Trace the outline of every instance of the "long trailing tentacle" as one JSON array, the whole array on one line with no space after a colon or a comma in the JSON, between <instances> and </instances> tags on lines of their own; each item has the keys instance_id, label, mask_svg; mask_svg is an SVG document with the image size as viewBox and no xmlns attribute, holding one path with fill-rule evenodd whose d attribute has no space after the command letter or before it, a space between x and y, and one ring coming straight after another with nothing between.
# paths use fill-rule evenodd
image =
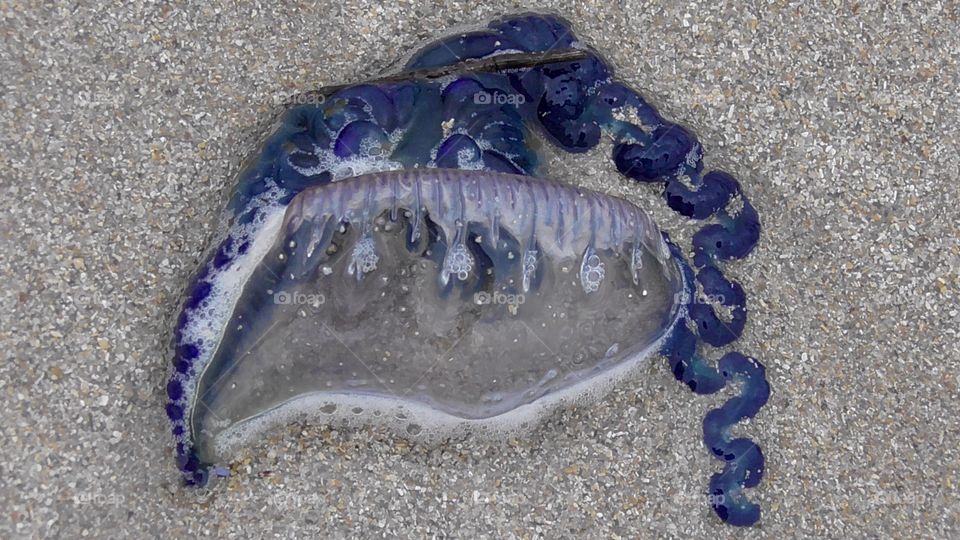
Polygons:
<instances>
[{"instance_id":1,"label":"long trailing tentacle","mask_svg":"<svg viewBox=\"0 0 960 540\"><path fill-rule=\"evenodd\" d=\"M757 213L735 179L726 173L716 171L703 174L700 147L691 134L676 124L662 123L656 126L657 114L635 93L625 87L619 90L617 104L624 104L636 111L634 117L652 119L651 124L639 125L613 118L609 125L616 141L613 151L614 162L621 173L637 181L665 183L663 196L671 208L686 217L701 220L713 218L717 221L701 228L693 237L693 266L684 264L687 287L685 314L662 349L675 377L700 395L720 391L730 382L742 382L741 394L708 413L703 422L704 442L714 455L724 462L724 470L710 478L709 500L720 519L733 525L750 526L760 518L760 507L746 498L742 490L757 486L763 474L764 458L760 447L748 438L732 438L730 431L741 420L753 417L768 400L770 391L763 366L755 359L736 352L726 353L714 367L700 353L704 344L716 347L728 345L740 337L746 322L746 296L741 286L725 277L721 268L722 262L747 256L759 240L760 225ZM676 259L685 261L680 249L671 243Z\"/></svg>"},{"instance_id":2,"label":"long trailing tentacle","mask_svg":"<svg viewBox=\"0 0 960 540\"><path fill-rule=\"evenodd\" d=\"M730 382L741 382L741 395L729 400L719 408L709 411L703 422L704 442L714 455L725 463L724 470L711 478L708 499L720 518L731 524L745 526L754 524L760 517L760 507L746 498L742 489L757 486L763 474L764 456L759 446L747 438L733 439L730 433L732 426L744 419L753 417L769 398L770 389L765 377L764 367L755 359L736 352L729 352L722 357L714 368L699 352L703 338L696 334L698 324L692 315L696 300L693 271L690 266L684 265L688 286L686 307L688 314L676 327L661 351L667 357L674 376L698 394L710 394L721 390ZM723 289L704 286L704 294L714 294ZM680 249L671 242L671 250L679 257Z\"/></svg>"}]
</instances>

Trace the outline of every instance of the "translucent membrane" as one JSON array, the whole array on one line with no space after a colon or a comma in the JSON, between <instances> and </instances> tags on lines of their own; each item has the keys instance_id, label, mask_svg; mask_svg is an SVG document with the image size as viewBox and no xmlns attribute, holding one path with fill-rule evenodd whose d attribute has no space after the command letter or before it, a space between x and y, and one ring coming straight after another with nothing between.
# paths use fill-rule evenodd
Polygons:
<instances>
[{"instance_id":1,"label":"translucent membrane","mask_svg":"<svg viewBox=\"0 0 960 540\"><path fill-rule=\"evenodd\" d=\"M188 420L196 451L202 462L219 462L226 450L271 425L302 414L328 415L331 419L386 423L413 435L428 435L471 426L495 431L513 429L546 410L548 405L598 393L614 376L655 350L679 316L684 280L658 230L643 211L623 200L548 180L491 172L436 169L412 169L361 176L304 190L290 202L282 219L259 230L271 243L246 280L213 355L200 377Z\"/></svg>"}]
</instances>

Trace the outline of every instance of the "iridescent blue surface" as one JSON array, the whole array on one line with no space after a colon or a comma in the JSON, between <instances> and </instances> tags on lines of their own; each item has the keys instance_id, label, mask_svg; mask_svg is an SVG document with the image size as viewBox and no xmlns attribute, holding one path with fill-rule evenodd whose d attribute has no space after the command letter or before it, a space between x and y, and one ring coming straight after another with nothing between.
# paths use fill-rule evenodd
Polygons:
<instances>
[{"instance_id":1,"label":"iridescent blue surface","mask_svg":"<svg viewBox=\"0 0 960 540\"><path fill-rule=\"evenodd\" d=\"M740 420L754 416L770 395L762 367L757 361L734 351L726 354L715 367L703 357L706 348L731 345L742 333L747 317L744 289L724 276L723 263L747 256L759 239L760 226L757 214L735 178L724 172L702 170L702 148L690 131L661 117L637 92L616 81L608 63L575 39L566 20L551 16L528 14L493 21L484 29L452 36L418 50L404 66L412 75L341 88L314 102L289 108L279 125L240 174L227 208L229 229L192 282L177 325L174 372L168 384L167 413L172 422L181 467L189 483L205 484L211 462L197 448L197 387L216 353L252 270L269 253L275 238L265 236L282 220L288 205L301 192L334 182L349 182L362 173L418 168L448 168L537 176L540 159L537 150L543 142L577 154L595 148L604 135L614 139L612 161L622 174L639 182L664 184L663 197L670 208L691 219L708 221L694 236L691 261L672 243L669 254L682 276L686 294L662 346L675 376L697 393L713 393L732 381L742 381L741 394L706 415L703 426L705 443L725 467L710 480L709 499L722 520L738 525L750 525L759 519L760 508L745 497L742 489L756 486L763 472L763 454L750 439L731 437L730 428ZM582 50L584 58L501 69L472 69L465 65L442 77L426 77L422 71L510 53L538 53L569 49Z\"/></svg>"}]
</instances>

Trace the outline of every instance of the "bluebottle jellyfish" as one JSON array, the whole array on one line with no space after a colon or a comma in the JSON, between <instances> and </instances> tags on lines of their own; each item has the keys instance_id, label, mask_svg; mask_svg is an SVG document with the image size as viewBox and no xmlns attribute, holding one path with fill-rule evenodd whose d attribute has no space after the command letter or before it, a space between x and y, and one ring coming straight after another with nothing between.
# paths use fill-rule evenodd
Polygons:
<instances>
[{"instance_id":1,"label":"bluebottle jellyfish","mask_svg":"<svg viewBox=\"0 0 960 540\"><path fill-rule=\"evenodd\" d=\"M372 81L322 89L291 102L261 148L243 166L225 209L223 230L189 285L174 333L173 371L166 388L179 465L188 484L205 485L215 464L227 461L235 448L271 426L306 416L353 424L379 423L416 438L461 432L505 433L531 425L557 406L599 397L636 364L659 353L666 358L674 376L698 394L709 394L737 381L740 393L704 417L704 442L724 467L709 480L709 500L720 519L739 526L756 523L761 509L743 491L759 484L764 465L763 453L751 439L731 437L731 426L756 414L770 396L762 364L738 352L728 352L716 363L706 360L708 349L729 346L741 336L747 316L745 290L723 274L727 262L748 256L760 237L759 217L736 178L722 171L704 171L701 146L690 131L662 117L639 93L618 81L606 60L575 37L566 21L554 15L521 14L434 41L410 55L399 70ZM603 137L612 141L612 162L619 173L637 182L660 184L666 205L685 218L705 222L685 248L676 243L640 208L624 200L541 176L545 147L581 154L597 147Z\"/></svg>"}]
</instances>

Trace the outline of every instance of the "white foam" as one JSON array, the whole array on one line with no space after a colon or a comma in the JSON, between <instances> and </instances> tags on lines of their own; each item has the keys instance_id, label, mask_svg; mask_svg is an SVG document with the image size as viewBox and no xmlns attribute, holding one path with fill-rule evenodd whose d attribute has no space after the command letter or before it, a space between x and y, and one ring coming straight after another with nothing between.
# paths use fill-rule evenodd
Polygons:
<instances>
[{"instance_id":1,"label":"white foam","mask_svg":"<svg viewBox=\"0 0 960 540\"><path fill-rule=\"evenodd\" d=\"M228 321L242 292L243 287L256 266L264 257L272 245L282 223L285 208L277 203L263 207L261 216L251 224L239 228L231 232L235 247L248 238L251 244L245 253L237 256L221 270L212 270L207 279L211 284L211 291L208 297L195 309L188 313L188 322L183 329L183 342L198 344L199 353L194 362L197 371L194 376L187 378L181 376L181 380L193 383L199 380L208 363L217 350L212 345L218 344L227 328ZM194 401L195 384L183 384L184 398L192 405Z\"/></svg>"},{"instance_id":2,"label":"white foam","mask_svg":"<svg viewBox=\"0 0 960 540\"><path fill-rule=\"evenodd\" d=\"M190 411L195 405L195 384L201 379L206 368L216 351L214 345L219 344L227 328L227 324L245 285L257 265L265 256L273 244L281 226L287 206L278 202L288 191L274 186L249 203L246 209L260 208L260 213L251 224L233 226L213 244L213 250L208 256L207 265L224 238L233 237L233 259L221 269L210 269L206 279L211 285L211 293L196 309L188 311L188 321L182 331L182 342L198 345L199 353L193 363L196 372L191 376L175 375L181 382L186 402L190 404ZM332 177L337 180L374 172L400 169L403 165L381 157L359 157L343 160L335 156L331 150L317 153L320 160L320 167L331 170ZM249 249L242 255L235 251L245 241L250 241ZM187 440L189 436L189 429L182 439Z\"/></svg>"}]
</instances>

